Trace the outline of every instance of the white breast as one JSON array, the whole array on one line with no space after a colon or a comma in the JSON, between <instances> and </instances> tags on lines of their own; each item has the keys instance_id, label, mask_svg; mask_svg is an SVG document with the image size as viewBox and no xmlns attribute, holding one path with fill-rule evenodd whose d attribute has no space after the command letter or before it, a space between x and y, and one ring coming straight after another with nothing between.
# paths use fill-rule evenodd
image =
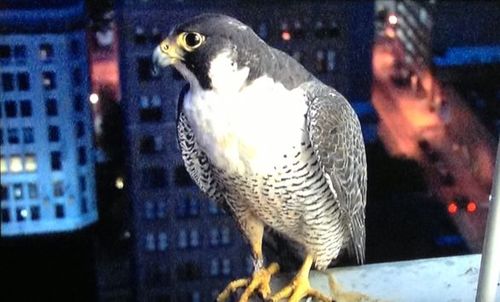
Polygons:
<instances>
[{"instance_id":1,"label":"white breast","mask_svg":"<svg viewBox=\"0 0 500 302\"><path fill-rule=\"evenodd\" d=\"M306 105L305 96L300 89L288 90L282 84L276 83L269 77L261 77L239 91L217 90L206 91L196 88L186 95L183 108L200 146L204 149L213 164L222 169L241 174L255 173L264 174L271 173L276 165L284 160L284 155L292 154L294 146L299 146L306 134L304 130L305 124Z\"/></svg>"}]
</instances>

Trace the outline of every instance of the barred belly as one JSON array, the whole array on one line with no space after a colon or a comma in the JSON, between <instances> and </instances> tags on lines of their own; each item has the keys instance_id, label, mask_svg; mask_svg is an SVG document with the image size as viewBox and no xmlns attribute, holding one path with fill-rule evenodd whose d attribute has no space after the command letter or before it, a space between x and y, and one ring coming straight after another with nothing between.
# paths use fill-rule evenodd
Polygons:
<instances>
[{"instance_id":1,"label":"barred belly","mask_svg":"<svg viewBox=\"0 0 500 302\"><path fill-rule=\"evenodd\" d=\"M218 169L218 174L224 187L226 200L236 213L243 213L250 210L268 226L304 246L307 252L312 252L315 256L315 267L323 270L338 254L343 245L344 237L344 230L341 223L341 215L336 198L323 174L310 144L303 143L291 149L292 153L283 155L283 159L274 168L273 172L265 175L248 173L242 174L236 172L230 173L226 170Z\"/></svg>"}]
</instances>

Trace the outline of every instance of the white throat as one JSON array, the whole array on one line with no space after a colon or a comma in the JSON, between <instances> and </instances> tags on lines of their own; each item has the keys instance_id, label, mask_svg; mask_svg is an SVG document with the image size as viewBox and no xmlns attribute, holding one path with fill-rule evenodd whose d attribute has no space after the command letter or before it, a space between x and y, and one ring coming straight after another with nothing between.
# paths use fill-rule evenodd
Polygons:
<instances>
[{"instance_id":1,"label":"white throat","mask_svg":"<svg viewBox=\"0 0 500 302\"><path fill-rule=\"evenodd\" d=\"M228 50L222 52L211 61L208 75L211 81L212 87L213 90L221 94L231 94L236 93L242 89L246 82L250 71L248 67L239 67L232 57L230 51Z\"/></svg>"},{"instance_id":2,"label":"white throat","mask_svg":"<svg viewBox=\"0 0 500 302\"><path fill-rule=\"evenodd\" d=\"M300 89L288 90L281 83L277 83L268 76L263 76L246 85L249 69L245 67L240 69L232 60L228 52L223 52L211 62L209 74L213 89L209 90L200 89L199 85L191 86L189 93L185 96L183 109L194 132L196 139L215 166L240 174L257 173L271 173L274 168L293 147L299 145L304 139L305 115L307 108L304 94Z\"/></svg>"}]
</instances>

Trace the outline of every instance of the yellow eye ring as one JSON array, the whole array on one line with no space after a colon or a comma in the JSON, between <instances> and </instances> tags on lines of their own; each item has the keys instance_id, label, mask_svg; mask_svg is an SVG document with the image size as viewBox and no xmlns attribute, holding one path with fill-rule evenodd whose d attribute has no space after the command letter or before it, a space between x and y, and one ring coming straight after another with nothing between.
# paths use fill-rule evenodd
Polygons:
<instances>
[{"instance_id":1,"label":"yellow eye ring","mask_svg":"<svg viewBox=\"0 0 500 302\"><path fill-rule=\"evenodd\" d=\"M204 41L205 41L205 37L201 34L196 32L185 32L180 35L179 34L179 39L178 44L182 46L185 50L190 52L201 46Z\"/></svg>"}]
</instances>

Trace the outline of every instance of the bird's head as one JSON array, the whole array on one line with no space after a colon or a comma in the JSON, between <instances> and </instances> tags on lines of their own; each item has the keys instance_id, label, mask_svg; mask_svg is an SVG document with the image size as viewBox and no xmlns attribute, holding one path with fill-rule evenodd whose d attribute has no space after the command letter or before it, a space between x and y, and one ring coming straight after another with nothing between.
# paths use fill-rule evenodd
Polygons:
<instances>
[{"instance_id":1,"label":"bird's head","mask_svg":"<svg viewBox=\"0 0 500 302\"><path fill-rule=\"evenodd\" d=\"M161 67L172 66L178 70L191 85L205 90L214 89L224 89L239 90L258 69L260 55L268 47L248 26L233 18L224 15L214 14L204 14L195 17L175 27L169 36L158 45L154 51L153 60L156 65Z\"/></svg>"}]
</instances>

